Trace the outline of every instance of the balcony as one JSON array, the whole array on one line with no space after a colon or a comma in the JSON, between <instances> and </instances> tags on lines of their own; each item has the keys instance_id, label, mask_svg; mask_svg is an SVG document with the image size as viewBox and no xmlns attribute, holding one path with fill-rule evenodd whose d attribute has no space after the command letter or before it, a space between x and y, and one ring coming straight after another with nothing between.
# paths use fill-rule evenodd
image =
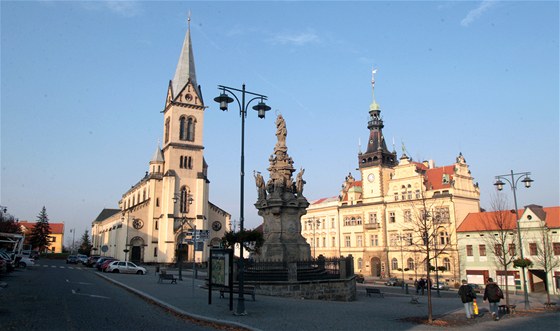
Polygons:
<instances>
[{"instance_id":1,"label":"balcony","mask_svg":"<svg viewBox=\"0 0 560 331\"><path fill-rule=\"evenodd\" d=\"M380 224L378 223L365 223L364 226L365 229L370 230L374 229L378 229L380 228Z\"/></svg>"}]
</instances>

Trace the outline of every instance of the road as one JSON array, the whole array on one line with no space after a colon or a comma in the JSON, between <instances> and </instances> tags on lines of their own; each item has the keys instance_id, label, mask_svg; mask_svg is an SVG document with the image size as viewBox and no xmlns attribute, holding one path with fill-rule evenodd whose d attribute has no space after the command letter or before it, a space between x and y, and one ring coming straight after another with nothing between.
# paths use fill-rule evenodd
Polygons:
<instances>
[{"instance_id":1,"label":"road","mask_svg":"<svg viewBox=\"0 0 560 331\"><path fill-rule=\"evenodd\" d=\"M2 277L0 281L5 282L8 286L0 290L0 329L5 330L124 330L128 329L143 330L216 330L210 327L194 324L145 301L133 294L102 279L94 274L94 269L84 267L80 265L66 265L64 261L49 260L41 259L35 267L15 271ZM126 275L130 277L146 277L149 275Z\"/></svg>"}]
</instances>

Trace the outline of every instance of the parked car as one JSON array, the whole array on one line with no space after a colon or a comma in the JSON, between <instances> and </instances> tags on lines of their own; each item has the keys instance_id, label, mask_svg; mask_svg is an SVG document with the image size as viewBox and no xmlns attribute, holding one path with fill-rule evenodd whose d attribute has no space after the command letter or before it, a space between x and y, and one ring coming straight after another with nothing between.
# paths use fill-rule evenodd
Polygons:
<instances>
[{"instance_id":1,"label":"parked car","mask_svg":"<svg viewBox=\"0 0 560 331\"><path fill-rule=\"evenodd\" d=\"M125 273L140 274L142 275L147 273L146 269L135 264L131 262L119 261L112 261L108 266L106 269L106 272L121 273Z\"/></svg>"},{"instance_id":2,"label":"parked car","mask_svg":"<svg viewBox=\"0 0 560 331\"><path fill-rule=\"evenodd\" d=\"M357 284L358 283L364 283L365 279L364 275L360 274L356 274L355 276Z\"/></svg>"},{"instance_id":3,"label":"parked car","mask_svg":"<svg viewBox=\"0 0 560 331\"><path fill-rule=\"evenodd\" d=\"M114 259L116 258L104 256L102 257L100 257L95 263L94 267L100 271L101 271L101 266L105 260L110 259L116 260Z\"/></svg>"},{"instance_id":4,"label":"parked car","mask_svg":"<svg viewBox=\"0 0 560 331\"><path fill-rule=\"evenodd\" d=\"M89 257L86 262L86 266L91 267L93 267L97 261L100 257L101 256L95 255Z\"/></svg>"},{"instance_id":5,"label":"parked car","mask_svg":"<svg viewBox=\"0 0 560 331\"><path fill-rule=\"evenodd\" d=\"M0 259L4 260L7 263L6 268L7 266L7 271L9 272L14 270L16 265L15 266L15 261L12 256L11 256L6 252L4 251L0 251Z\"/></svg>"},{"instance_id":6,"label":"parked car","mask_svg":"<svg viewBox=\"0 0 560 331\"><path fill-rule=\"evenodd\" d=\"M87 258L88 259L87 255L82 254L78 254L77 256L76 254L76 257L79 263L82 263L84 266L87 262Z\"/></svg>"},{"instance_id":7,"label":"parked car","mask_svg":"<svg viewBox=\"0 0 560 331\"><path fill-rule=\"evenodd\" d=\"M484 289L483 287L477 284L471 284L473 283L469 284L467 284L471 287L475 293L483 293Z\"/></svg>"},{"instance_id":8,"label":"parked car","mask_svg":"<svg viewBox=\"0 0 560 331\"><path fill-rule=\"evenodd\" d=\"M20 259L17 259L17 266L21 268L25 268L29 266L34 266L35 264L34 260L29 258L29 257L22 255L20 255L16 256Z\"/></svg>"},{"instance_id":9,"label":"parked car","mask_svg":"<svg viewBox=\"0 0 560 331\"><path fill-rule=\"evenodd\" d=\"M389 278L385 283L385 285L390 286L402 286L404 282L403 281L403 280L396 278Z\"/></svg>"},{"instance_id":10,"label":"parked car","mask_svg":"<svg viewBox=\"0 0 560 331\"><path fill-rule=\"evenodd\" d=\"M99 270L103 272L106 272L107 270L107 268L111 262L116 261L118 260L114 258L110 258L112 259L107 259L103 261L103 262L98 269Z\"/></svg>"},{"instance_id":11,"label":"parked car","mask_svg":"<svg viewBox=\"0 0 560 331\"><path fill-rule=\"evenodd\" d=\"M22 255L28 256L30 258L34 260L38 260L39 258L39 253L37 251L33 250L24 250L23 252L22 250Z\"/></svg>"},{"instance_id":12,"label":"parked car","mask_svg":"<svg viewBox=\"0 0 560 331\"><path fill-rule=\"evenodd\" d=\"M68 255L66 260L66 264L77 264L78 262L77 256L75 255Z\"/></svg>"},{"instance_id":13,"label":"parked car","mask_svg":"<svg viewBox=\"0 0 560 331\"><path fill-rule=\"evenodd\" d=\"M438 282L436 287L436 283L432 284L432 289L437 289L439 288L441 290L449 290L449 285L445 282Z\"/></svg>"}]
</instances>

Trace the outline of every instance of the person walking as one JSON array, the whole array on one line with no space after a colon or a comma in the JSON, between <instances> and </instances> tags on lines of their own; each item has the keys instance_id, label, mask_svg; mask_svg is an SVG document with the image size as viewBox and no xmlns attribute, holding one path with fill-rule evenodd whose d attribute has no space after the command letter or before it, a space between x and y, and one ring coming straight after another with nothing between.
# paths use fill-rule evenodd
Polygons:
<instances>
[{"instance_id":1,"label":"person walking","mask_svg":"<svg viewBox=\"0 0 560 331\"><path fill-rule=\"evenodd\" d=\"M489 308L491 313L494 320L499 320L498 304L503 297L503 293L499 286L494 282L492 278L488 278L488 282L485 288L483 300L485 301L488 300L489 304Z\"/></svg>"},{"instance_id":2,"label":"person walking","mask_svg":"<svg viewBox=\"0 0 560 331\"><path fill-rule=\"evenodd\" d=\"M461 301L463 302L467 319L475 318L474 312L473 309L473 300L476 299L476 295L471 286L468 285L466 280L462 280L462 284L459 289L457 294L461 297Z\"/></svg>"}]
</instances>

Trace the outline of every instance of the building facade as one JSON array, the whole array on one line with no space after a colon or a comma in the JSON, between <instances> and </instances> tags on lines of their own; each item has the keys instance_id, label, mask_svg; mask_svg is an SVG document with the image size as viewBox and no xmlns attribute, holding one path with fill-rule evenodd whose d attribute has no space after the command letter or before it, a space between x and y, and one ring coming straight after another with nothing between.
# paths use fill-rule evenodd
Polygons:
<instances>
[{"instance_id":1,"label":"building facade","mask_svg":"<svg viewBox=\"0 0 560 331\"><path fill-rule=\"evenodd\" d=\"M513 261L520 257L519 247L523 250L523 256L533 263L530 267L526 268L526 276L528 292L544 292L547 286L551 289L551 293L559 293L560 281L560 207L543 207L536 205L530 205L518 211L522 243L520 247L517 231L516 213L508 210L504 211L481 212L469 214L458 229L458 233L460 262L462 267L461 278L467 279L470 283L485 284L490 276L501 286L505 289L507 276L508 290L513 291L523 291L521 268L513 267Z\"/></svg>"},{"instance_id":2,"label":"building facade","mask_svg":"<svg viewBox=\"0 0 560 331\"><path fill-rule=\"evenodd\" d=\"M438 279L454 283L459 280L459 261L456 230L468 213L480 211L480 194L478 186L474 182L464 156L460 153L453 164L437 167L433 161L416 162L407 156L403 145L401 158L397 158L397 153L387 149L382 130L384 126L379 106L374 99L370 106L368 123L369 135L367 150L358 154L358 161L361 180L355 179L351 173L346 177L339 196L312 201L302 222L303 235L311 245L312 255L337 256L352 254L356 271L374 277L395 277L413 280L425 276L427 267L441 271ZM428 251L433 258L428 266L426 261ZM375 83L372 79L372 90Z\"/></svg>"},{"instance_id":3,"label":"building facade","mask_svg":"<svg viewBox=\"0 0 560 331\"><path fill-rule=\"evenodd\" d=\"M50 229L49 243L47 249L48 252L53 253L62 253L63 248L64 232L64 223L49 223L49 231ZM35 222L19 221L18 223L22 230L22 232L28 239L30 235L34 226L35 226Z\"/></svg>"},{"instance_id":4,"label":"building facade","mask_svg":"<svg viewBox=\"0 0 560 331\"><path fill-rule=\"evenodd\" d=\"M146 175L121 196L118 209L104 209L92 224L92 239L95 252L104 255L110 255L120 259L144 262L163 263L171 263L177 261L178 247L182 247L183 259L191 261L206 261L209 253L209 246L218 245L222 236L229 226L230 215L226 212L208 201L209 188L208 169L203 153L204 104L200 87L197 83L190 31L188 27L175 74L168 87L163 115L163 144L156 149L151 159ZM195 243L193 233L202 230L202 234Z\"/></svg>"}]
</instances>

